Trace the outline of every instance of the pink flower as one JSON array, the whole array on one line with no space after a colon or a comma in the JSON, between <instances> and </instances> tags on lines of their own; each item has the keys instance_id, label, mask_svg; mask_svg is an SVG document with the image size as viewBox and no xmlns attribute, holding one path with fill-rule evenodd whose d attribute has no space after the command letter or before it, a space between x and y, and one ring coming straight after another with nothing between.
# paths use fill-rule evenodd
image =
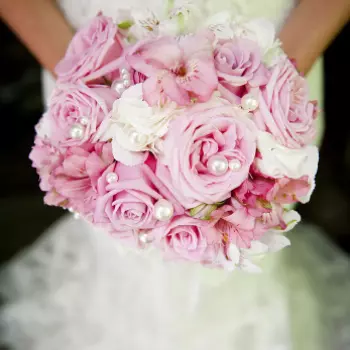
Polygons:
<instances>
[{"instance_id":1,"label":"pink flower","mask_svg":"<svg viewBox=\"0 0 350 350\"><path fill-rule=\"evenodd\" d=\"M276 203L283 204L291 204L299 202L306 203L309 199L313 190L314 185L310 184L309 176L304 176L299 179L291 179L286 177L276 180L276 183L272 190L271 196Z\"/></svg>"},{"instance_id":2,"label":"pink flower","mask_svg":"<svg viewBox=\"0 0 350 350\"><path fill-rule=\"evenodd\" d=\"M239 248L249 248L252 241L258 239L255 230L256 220L253 216L249 215L247 211L244 207L237 209L230 205L225 205L212 213L213 221L213 226L223 238L223 242L227 245L231 243L235 244Z\"/></svg>"},{"instance_id":3,"label":"pink flower","mask_svg":"<svg viewBox=\"0 0 350 350\"><path fill-rule=\"evenodd\" d=\"M206 33L176 38L166 37L142 42L136 45L126 58L128 62L135 71L143 74L148 78L144 83L144 98L151 105L155 105L160 102L167 100L175 101L178 105L186 105L190 103L192 98L196 99L203 102L208 100L217 86L217 77L214 65L213 56L213 36Z\"/></svg>"},{"instance_id":4,"label":"pink flower","mask_svg":"<svg viewBox=\"0 0 350 350\"><path fill-rule=\"evenodd\" d=\"M72 147L68 148L61 163L56 168L52 170L49 178L50 188L49 192L45 198L46 205L58 205L66 207L71 207L76 211L84 215L89 215L94 210L97 193L97 181L107 167L114 161L110 143L99 143L95 144L86 144L81 147Z\"/></svg>"},{"instance_id":5,"label":"pink flower","mask_svg":"<svg viewBox=\"0 0 350 350\"><path fill-rule=\"evenodd\" d=\"M123 231L133 229L150 229L164 224L156 219L154 215L154 206L158 200L162 199L162 186L155 177L148 160L145 164L137 166L131 167L126 166L121 163L117 163L106 170L104 176L101 177L98 184L98 197L94 219L94 223L107 223L111 225L115 231ZM115 181L108 183L108 177L111 173L115 177ZM175 213L177 209L176 205L174 202ZM170 198L164 196L166 199Z\"/></svg>"},{"instance_id":6,"label":"pink flower","mask_svg":"<svg viewBox=\"0 0 350 350\"><path fill-rule=\"evenodd\" d=\"M206 222L186 216L180 216L173 219L167 226L158 228L152 231L152 235L157 245L160 246L167 256L167 257L175 259L195 261L201 261L203 258L207 247L207 243L204 231L204 228L209 225Z\"/></svg>"},{"instance_id":7,"label":"pink flower","mask_svg":"<svg viewBox=\"0 0 350 350\"><path fill-rule=\"evenodd\" d=\"M187 209L193 208L202 203L213 204L225 200L231 196L231 191L241 185L248 176L249 168L254 159L256 148L256 141L255 126L248 117L240 115L241 111L230 106L224 106L209 108L204 107L192 110L171 122L168 133L165 137L163 148L164 156L158 164L157 175L168 187L181 204ZM226 171L220 174L213 173L210 165L212 160L218 158L225 160L229 166L233 163L234 168L227 167Z\"/></svg>"},{"instance_id":8,"label":"pink flower","mask_svg":"<svg viewBox=\"0 0 350 350\"><path fill-rule=\"evenodd\" d=\"M225 97L232 102L240 103L238 97L242 97L246 90L245 85L249 84L249 86L254 87L260 86L266 84L269 78L269 70L263 65L262 60L261 50L254 41L243 39L236 39L219 42L215 50L215 67L219 78L220 90Z\"/></svg>"},{"instance_id":9,"label":"pink flower","mask_svg":"<svg viewBox=\"0 0 350 350\"><path fill-rule=\"evenodd\" d=\"M59 81L66 82L75 82L87 76L121 56L123 49L121 37L116 26L111 18L102 15L98 15L85 26L76 33L68 48L65 57L57 64L55 71L58 77Z\"/></svg>"},{"instance_id":10,"label":"pink flower","mask_svg":"<svg viewBox=\"0 0 350 350\"><path fill-rule=\"evenodd\" d=\"M40 186L41 190L46 191L51 191L52 187L49 182L49 179L52 172L55 169L62 163L63 159L63 155L58 149L51 145L48 141L41 138L37 136L35 139L35 143L29 156L29 158L32 162L32 166L36 169L40 177Z\"/></svg>"},{"instance_id":11,"label":"pink flower","mask_svg":"<svg viewBox=\"0 0 350 350\"><path fill-rule=\"evenodd\" d=\"M98 127L111 110L113 103L116 99L116 93L110 88L103 86L95 86L90 88L84 85L65 84L60 86L54 91L49 108L44 118L48 118L51 124L51 133L50 138L52 142L62 147L75 146L81 145L90 139L96 132Z\"/></svg>"},{"instance_id":12,"label":"pink flower","mask_svg":"<svg viewBox=\"0 0 350 350\"><path fill-rule=\"evenodd\" d=\"M263 213L267 213L271 211L271 207L270 202L272 197L271 192L275 185L275 181L271 179L260 177L253 175L253 177L250 177L244 181L240 187L233 191L233 197L236 199L245 207L249 214L255 217L260 217Z\"/></svg>"},{"instance_id":13,"label":"pink flower","mask_svg":"<svg viewBox=\"0 0 350 350\"><path fill-rule=\"evenodd\" d=\"M298 148L308 144L312 141L315 135L315 121L317 110L314 103L308 100L308 94L307 83L305 79L299 75L292 63L287 59L282 61L274 67L269 81L267 85L261 88L259 95L259 108L256 110L254 119L259 129L270 132L278 142L287 147L294 148Z\"/></svg>"}]
</instances>

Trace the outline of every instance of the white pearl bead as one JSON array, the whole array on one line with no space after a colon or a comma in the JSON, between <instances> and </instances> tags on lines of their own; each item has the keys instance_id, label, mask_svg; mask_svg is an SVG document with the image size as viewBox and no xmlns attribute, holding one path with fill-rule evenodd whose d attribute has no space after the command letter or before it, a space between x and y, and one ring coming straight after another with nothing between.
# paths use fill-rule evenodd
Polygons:
<instances>
[{"instance_id":1,"label":"white pearl bead","mask_svg":"<svg viewBox=\"0 0 350 350\"><path fill-rule=\"evenodd\" d=\"M75 124L71 127L70 132L70 137L74 139L79 139L83 138L84 133L84 129L82 125L78 124Z\"/></svg>"},{"instance_id":2,"label":"white pearl bead","mask_svg":"<svg viewBox=\"0 0 350 350\"><path fill-rule=\"evenodd\" d=\"M147 141L147 136L136 131L132 131L129 136L130 138L131 143L135 144L136 145L144 145Z\"/></svg>"},{"instance_id":3,"label":"white pearl bead","mask_svg":"<svg viewBox=\"0 0 350 350\"><path fill-rule=\"evenodd\" d=\"M237 159L232 159L229 163L229 167L232 171L236 171L240 170L242 166L241 162Z\"/></svg>"},{"instance_id":4,"label":"white pearl bead","mask_svg":"<svg viewBox=\"0 0 350 350\"><path fill-rule=\"evenodd\" d=\"M68 210L70 213L74 213L74 211L72 207L69 207Z\"/></svg>"},{"instance_id":5,"label":"white pearl bead","mask_svg":"<svg viewBox=\"0 0 350 350\"><path fill-rule=\"evenodd\" d=\"M118 179L118 175L115 173L108 173L106 176L106 181L110 184L117 181Z\"/></svg>"},{"instance_id":6,"label":"white pearl bead","mask_svg":"<svg viewBox=\"0 0 350 350\"><path fill-rule=\"evenodd\" d=\"M218 156L213 156L209 158L207 165L208 170L214 175L218 176L222 175L226 173L228 169L228 163L227 159L223 156L217 155Z\"/></svg>"},{"instance_id":7,"label":"white pearl bead","mask_svg":"<svg viewBox=\"0 0 350 350\"><path fill-rule=\"evenodd\" d=\"M112 84L112 89L114 89L120 96L125 91L125 87L123 83L118 81L117 81Z\"/></svg>"},{"instance_id":8,"label":"white pearl bead","mask_svg":"<svg viewBox=\"0 0 350 350\"><path fill-rule=\"evenodd\" d=\"M85 126L88 125L89 122L89 118L87 117L81 117L79 121L81 125Z\"/></svg>"},{"instance_id":9,"label":"white pearl bead","mask_svg":"<svg viewBox=\"0 0 350 350\"><path fill-rule=\"evenodd\" d=\"M129 76L129 72L126 68L122 68L120 71L121 76Z\"/></svg>"},{"instance_id":10,"label":"white pearl bead","mask_svg":"<svg viewBox=\"0 0 350 350\"><path fill-rule=\"evenodd\" d=\"M152 242L152 240L147 232L141 232L138 237L140 242L143 244L147 244Z\"/></svg>"},{"instance_id":11,"label":"white pearl bead","mask_svg":"<svg viewBox=\"0 0 350 350\"><path fill-rule=\"evenodd\" d=\"M241 100L241 104L243 109L249 111L253 111L257 109L259 104L258 100L252 95L251 94L247 94L243 96Z\"/></svg>"},{"instance_id":12,"label":"white pearl bead","mask_svg":"<svg viewBox=\"0 0 350 350\"><path fill-rule=\"evenodd\" d=\"M130 87L131 84L130 79L125 79L124 78L123 83L124 88L126 88Z\"/></svg>"},{"instance_id":13,"label":"white pearl bead","mask_svg":"<svg viewBox=\"0 0 350 350\"><path fill-rule=\"evenodd\" d=\"M154 209L154 214L156 218L160 221L167 221L171 219L173 217L174 213L174 209L172 204L168 201L164 199L161 199L155 204Z\"/></svg>"},{"instance_id":14,"label":"white pearl bead","mask_svg":"<svg viewBox=\"0 0 350 350\"><path fill-rule=\"evenodd\" d=\"M123 80L125 80L130 79L130 75L129 71L128 71L124 69L124 70L121 71L121 76Z\"/></svg>"},{"instance_id":15,"label":"white pearl bead","mask_svg":"<svg viewBox=\"0 0 350 350\"><path fill-rule=\"evenodd\" d=\"M80 219L80 214L76 212L74 214L74 219L76 219L76 220Z\"/></svg>"}]
</instances>

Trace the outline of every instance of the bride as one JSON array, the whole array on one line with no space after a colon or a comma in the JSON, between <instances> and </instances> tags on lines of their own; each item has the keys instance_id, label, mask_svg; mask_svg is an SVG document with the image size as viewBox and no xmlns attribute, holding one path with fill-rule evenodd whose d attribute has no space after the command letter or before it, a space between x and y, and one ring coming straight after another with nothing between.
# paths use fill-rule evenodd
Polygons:
<instances>
[{"instance_id":1,"label":"bride","mask_svg":"<svg viewBox=\"0 0 350 350\"><path fill-rule=\"evenodd\" d=\"M2 291L7 301L0 315L4 343L17 350L171 350L175 349L196 350L217 349L226 350L350 350L349 262L316 228L301 224L290 236L293 247L264 261L264 274L251 275L208 270L202 267L161 261L158 256L150 252L139 253L122 250L113 238L94 230L86 223L71 216L66 216L53 226L34 246L22 254L4 269L1 281ZM210 15L223 9L237 12L248 17L262 16L272 20L280 31L280 36L287 54L296 60L299 70L308 74L312 97L322 102L322 61L316 59L349 17L349 0L300 0L299 4L291 0L191 0L197 6L204 6ZM113 17L120 8L133 7L142 10L147 8L157 13L164 8L165 0L74 0L62 0L57 4L48 0L0 0L0 14L32 51L46 69L43 79L46 99L55 82L49 73L63 55L75 29L100 11ZM319 140L322 134L322 120L319 126ZM175 4L186 2L174 0Z\"/></svg>"}]
</instances>

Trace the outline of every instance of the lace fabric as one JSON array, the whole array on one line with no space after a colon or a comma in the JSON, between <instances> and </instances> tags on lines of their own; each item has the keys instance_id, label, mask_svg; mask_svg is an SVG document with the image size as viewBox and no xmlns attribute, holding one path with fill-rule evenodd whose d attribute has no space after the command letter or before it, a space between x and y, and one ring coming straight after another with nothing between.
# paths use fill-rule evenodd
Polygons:
<instances>
[{"instance_id":1,"label":"lace fabric","mask_svg":"<svg viewBox=\"0 0 350 350\"><path fill-rule=\"evenodd\" d=\"M1 277L2 294L9 300L2 312L3 339L19 350L94 349L99 350L128 349L132 350L155 349L177 349L204 350L213 348L247 350L342 350L350 348L350 306L348 295L350 288L349 261L323 237L321 232L310 226L301 225L292 235L292 248L266 261L263 275L229 274L183 263L165 262L154 252L135 253L122 250L114 239L101 232L97 232L84 222L68 217L58 222L36 245L25 252L4 270Z\"/></svg>"}]
</instances>

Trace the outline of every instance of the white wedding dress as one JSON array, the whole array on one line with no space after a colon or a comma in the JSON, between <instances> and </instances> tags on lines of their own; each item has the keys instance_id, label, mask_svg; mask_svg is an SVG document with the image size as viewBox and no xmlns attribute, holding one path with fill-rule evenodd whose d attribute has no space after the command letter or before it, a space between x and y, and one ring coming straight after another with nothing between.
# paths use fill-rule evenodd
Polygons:
<instances>
[{"instance_id":1,"label":"white wedding dress","mask_svg":"<svg viewBox=\"0 0 350 350\"><path fill-rule=\"evenodd\" d=\"M3 270L1 280L1 290L7 301L1 313L2 339L16 350L273 350L350 350L350 273L348 259L327 241L314 227L301 224L291 235L292 247L264 261L264 273L260 275L248 275L237 272L230 274L185 264L164 262L153 252L136 253L122 250L112 238L94 230L84 222L67 216L54 225L32 248L24 252ZM121 0L62 0L60 5L69 20L77 28L102 9L105 14L114 14L119 7L136 6L157 10L165 0L128 0L127 4ZM212 7L227 6L248 16L260 15L270 18L280 27L294 5L292 0L197 0L201 4L205 1ZM322 73L320 61L309 76L313 97L319 99L322 94ZM52 82L45 73L46 93L50 90Z\"/></svg>"}]
</instances>

